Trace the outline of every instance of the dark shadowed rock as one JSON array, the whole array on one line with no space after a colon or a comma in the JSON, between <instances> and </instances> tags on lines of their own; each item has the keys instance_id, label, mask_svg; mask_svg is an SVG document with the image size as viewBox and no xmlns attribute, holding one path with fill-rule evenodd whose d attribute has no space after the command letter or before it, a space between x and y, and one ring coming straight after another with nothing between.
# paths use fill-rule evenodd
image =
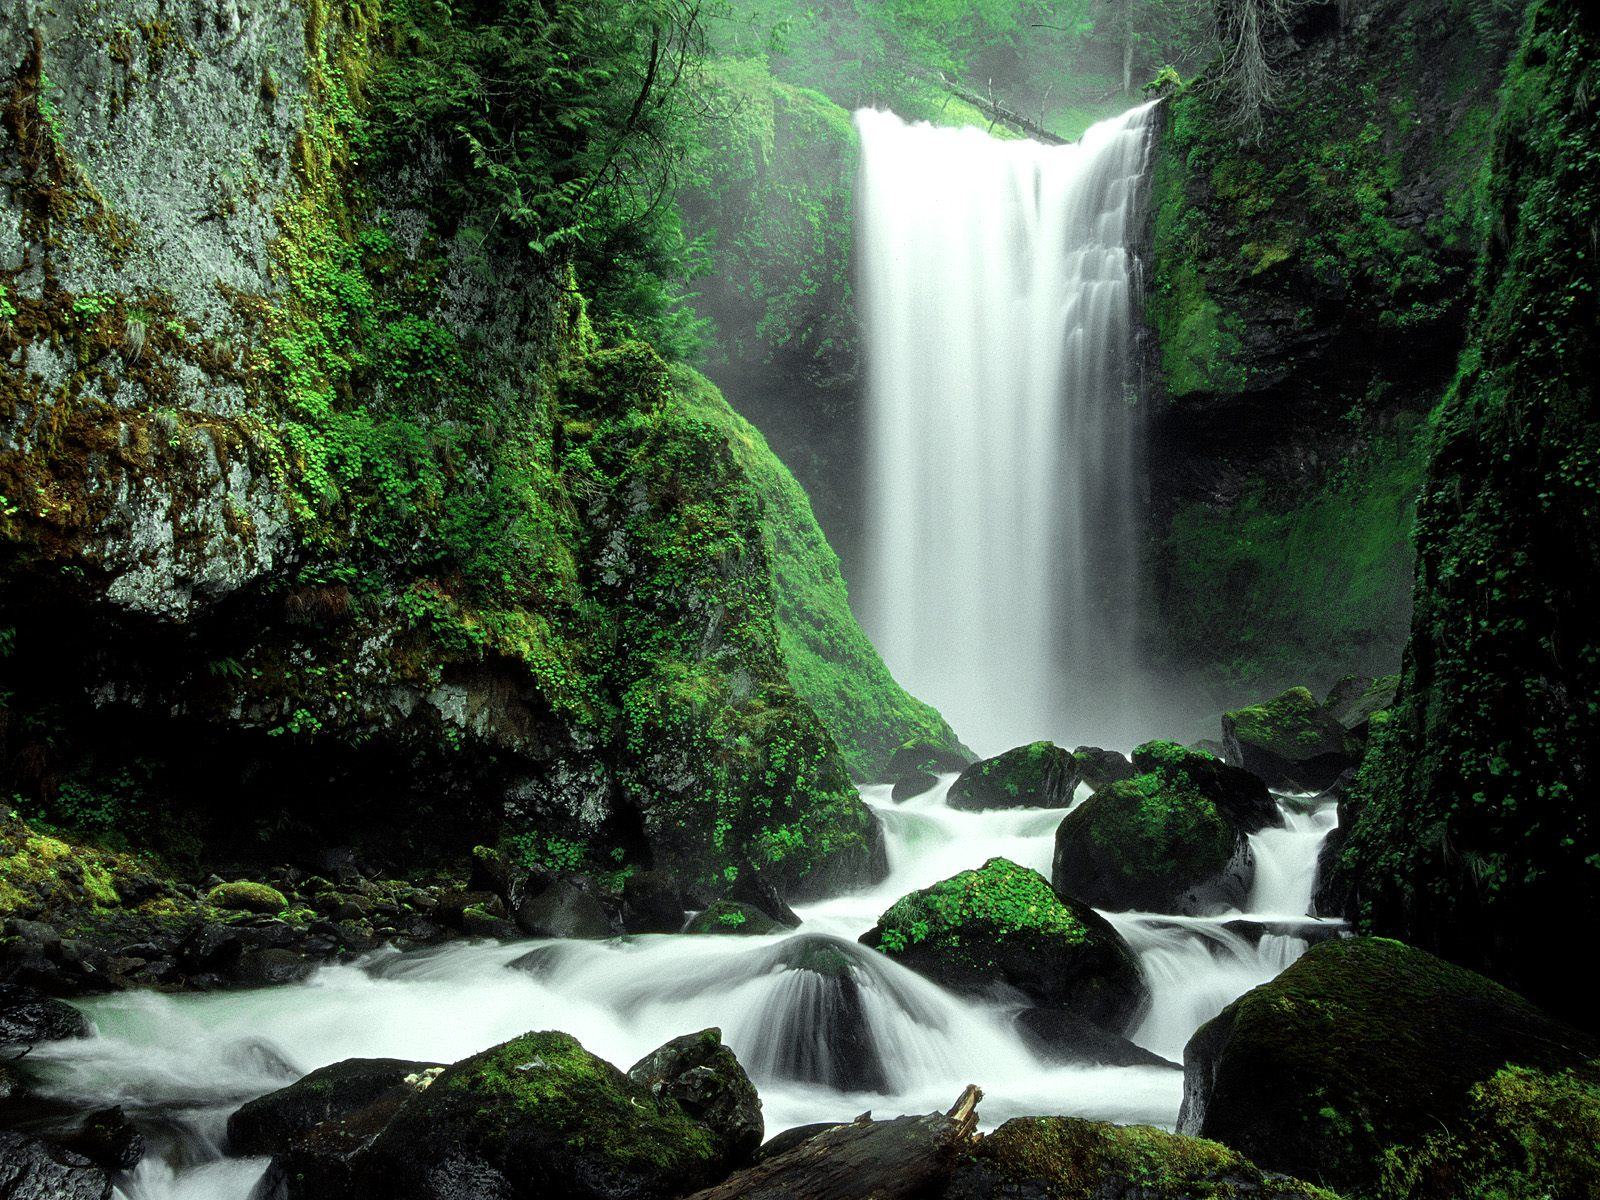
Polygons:
<instances>
[{"instance_id":1,"label":"dark shadowed rock","mask_svg":"<svg viewBox=\"0 0 1600 1200\"><path fill-rule=\"evenodd\" d=\"M417 1087L406 1082L409 1076L419 1078L437 1064L388 1058L365 1059L348 1059L316 1070L283 1089L249 1101L229 1117L227 1129L230 1148L239 1155L266 1155L281 1152L293 1141L326 1120L349 1116L395 1090L410 1096Z\"/></svg>"},{"instance_id":2,"label":"dark shadowed rock","mask_svg":"<svg viewBox=\"0 0 1600 1200\"><path fill-rule=\"evenodd\" d=\"M950 787L946 802L952 808L971 811L1014 808L1063 808L1069 806L1079 778L1078 765L1072 753L1048 741L1039 741L968 766Z\"/></svg>"},{"instance_id":3,"label":"dark shadowed rock","mask_svg":"<svg viewBox=\"0 0 1600 1200\"><path fill-rule=\"evenodd\" d=\"M13 983L0 983L0 1048L24 1048L43 1042L88 1036L92 1031L90 1023L82 1013L67 1003L45 996L30 988Z\"/></svg>"},{"instance_id":4,"label":"dark shadowed rock","mask_svg":"<svg viewBox=\"0 0 1600 1200\"><path fill-rule=\"evenodd\" d=\"M1127 756L1118 751L1086 746L1080 746L1074 750L1073 755L1078 767L1081 781L1093 792L1109 784L1133 777L1135 769Z\"/></svg>"},{"instance_id":5,"label":"dark shadowed rock","mask_svg":"<svg viewBox=\"0 0 1600 1200\"><path fill-rule=\"evenodd\" d=\"M108 1173L82 1156L26 1134L0 1131L0 1197L4 1200L110 1200L112 1187Z\"/></svg>"},{"instance_id":6,"label":"dark shadowed rock","mask_svg":"<svg viewBox=\"0 0 1600 1200\"><path fill-rule=\"evenodd\" d=\"M119 1105L82 1114L66 1128L47 1134L48 1139L56 1145L82 1156L108 1172L132 1170L145 1155L145 1138Z\"/></svg>"},{"instance_id":7,"label":"dark shadowed rock","mask_svg":"<svg viewBox=\"0 0 1600 1200\"><path fill-rule=\"evenodd\" d=\"M1224 714L1221 720L1226 761L1260 777L1271 787L1284 790L1315 791L1328 786L1342 773L1358 764L1358 747L1345 726L1330 711L1319 705L1307 689L1297 686L1271 700Z\"/></svg>"},{"instance_id":8,"label":"dark shadowed rock","mask_svg":"<svg viewBox=\"0 0 1600 1200\"><path fill-rule=\"evenodd\" d=\"M629 1079L648 1088L657 1101L672 1100L717 1139L719 1156L732 1168L750 1163L762 1142L764 1128L759 1095L733 1052L722 1043L720 1030L714 1028L676 1038L652 1052L629 1069Z\"/></svg>"},{"instance_id":9,"label":"dark shadowed rock","mask_svg":"<svg viewBox=\"0 0 1600 1200\"><path fill-rule=\"evenodd\" d=\"M1056 895L1042 876L1003 858L992 858L981 867L902 897L860 941L951 989L977 995L1020 995L1039 1006L1072 1008L1110 1029L1122 1030L1145 1006L1149 994L1133 953L1110 925L1085 905Z\"/></svg>"},{"instance_id":10,"label":"dark shadowed rock","mask_svg":"<svg viewBox=\"0 0 1600 1200\"><path fill-rule=\"evenodd\" d=\"M1278 978L1242 996L1196 1033L1185 1050L1185 1093L1178 1129L1229 1144L1269 1169L1291 1173L1358 1195L1372 1191L1397 1148L1416 1144L1432 1133L1457 1128L1468 1108L1470 1089L1510 1063L1541 1069L1581 1068L1595 1049L1593 1039L1561 1024L1499 984L1395 941L1363 938L1327 942L1313 948Z\"/></svg>"},{"instance_id":11,"label":"dark shadowed rock","mask_svg":"<svg viewBox=\"0 0 1600 1200\"><path fill-rule=\"evenodd\" d=\"M1077 1013L1060 1009L1030 1008L1018 1014L1017 1023L1022 1036L1034 1053L1051 1061L1063 1063L1085 1063L1110 1066L1144 1066L1181 1070L1181 1066L1137 1045L1125 1037L1112 1033L1089 1021Z\"/></svg>"},{"instance_id":12,"label":"dark shadowed rock","mask_svg":"<svg viewBox=\"0 0 1600 1200\"><path fill-rule=\"evenodd\" d=\"M1323 702L1323 707L1347 730L1355 737L1364 741L1368 735L1371 719L1377 712L1390 708L1394 701L1398 687L1399 675L1390 675L1375 679L1367 676L1352 675L1339 679Z\"/></svg>"},{"instance_id":13,"label":"dark shadowed rock","mask_svg":"<svg viewBox=\"0 0 1600 1200\"><path fill-rule=\"evenodd\" d=\"M575 880L563 877L553 880L544 888L523 898L514 912L516 924L523 932L536 937L571 938L606 938L616 932L607 909L598 896Z\"/></svg>"},{"instance_id":14,"label":"dark shadowed rock","mask_svg":"<svg viewBox=\"0 0 1600 1200\"><path fill-rule=\"evenodd\" d=\"M763 1030L765 1044L771 1048L765 1070L775 1077L823 1085L847 1092L883 1093L889 1089L886 1068L872 1034L862 994L864 966L857 960L864 952L852 943L826 935L809 935L783 940L762 961L763 970L795 972L794 985L783 1006Z\"/></svg>"},{"instance_id":15,"label":"dark shadowed rock","mask_svg":"<svg viewBox=\"0 0 1600 1200\"><path fill-rule=\"evenodd\" d=\"M683 931L690 934L735 935L758 935L781 932L786 928L755 906L731 900L719 900L693 917Z\"/></svg>"},{"instance_id":16,"label":"dark shadowed rock","mask_svg":"<svg viewBox=\"0 0 1600 1200\"><path fill-rule=\"evenodd\" d=\"M897 804L927 792L938 784L938 777L924 772L913 772L902 776L894 782L891 792L891 799Z\"/></svg>"},{"instance_id":17,"label":"dark shadowed rock","mask_svg":"<svg viewBox=\"0 0 1600 1200\"><path fill-rule=\"evenodd\" d=\"M911 774L935 775L961 772L974 761L973 756L959 750L917 742L908 742L897 749L891 756L885 769L884 782L892 781Z\"/></svg>"}]
</instances>

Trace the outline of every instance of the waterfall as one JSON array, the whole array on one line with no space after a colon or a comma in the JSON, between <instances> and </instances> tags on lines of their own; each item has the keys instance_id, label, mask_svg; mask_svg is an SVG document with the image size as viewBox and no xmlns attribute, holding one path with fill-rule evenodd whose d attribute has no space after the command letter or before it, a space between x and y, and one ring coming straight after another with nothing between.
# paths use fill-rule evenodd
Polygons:
<instances>
[{"instance_id":1,"label":"waterfall","mask_svg":"<svg viewBox=\"0 0 1600 1200\"><path fill-rule=\"evenodd\" d=\"M1073 146L997 140L977 130L908 125L888 112L858 112L862 149L859 234L861 307L870 399L870 537L862 606L863 623L900 681L939 708L973 747L990 753L1035 736L1130 745L1149 712L1139 713L1136 644L1141 437L1130 351L1136 267L1127 244L1146 162L1153 104L1094 126Z\"/></svg>"}]
</instances>

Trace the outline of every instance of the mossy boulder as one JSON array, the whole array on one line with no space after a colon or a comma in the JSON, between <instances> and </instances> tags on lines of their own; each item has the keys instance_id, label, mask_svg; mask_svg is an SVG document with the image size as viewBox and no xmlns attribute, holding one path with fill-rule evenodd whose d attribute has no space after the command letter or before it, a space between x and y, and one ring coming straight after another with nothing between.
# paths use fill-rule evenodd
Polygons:
<instances>
[{"instance_id":1,"label":"mossy boulder","mask_svg":"<svg viewBox=\"0 0 1600 1200\"><path fill-rule=\"evenodd\" d=\"M288 907L288 901L281 891L267 884L250 881L235 881L223 883L211 888L206 897L206 902L216 908L260 914L271 915L279 913Z\"/></svg>"},{"instance_id":2,"label":"mossy boulder","mask_svg":"<svg viewBox=\"0 0 1600 1200\"><path fill-rule=\"evenodd\" d=\"M1331 1193L1297 1180L1267 1173L1234 1150L1213 1141L1181 1136L1147 1126L1124 1126L1069 1117L1026 1117L1009 1120L962 1155L943 1200L1194 1200L1199 1197L1274 1200L1338 1200Z\"/></svg>"},{"instance_id":3,"label":"mossy boulder","mask_svg":"<svg viewBox=\"0 0 1600 1200\"><path fill-rule=\"evenodd\" d=\"M1051 880L1057 891L1099 908L1201 914L1243 904L1248 890L1250 862L1247 835L1279 816L1261 781L1207 755L1166 742L1151 742L1134 751L1134 777L1105 785L1063 819L1057 830Z\"/></svg>"},{"instance_id":4,"label":"mossy boulder","mask_svg":"<svg viewBox=\"0 0 1600 1200\"><path fill-rule=\"evenodd\" d=\"M1140 1066L1181 1071L1180 1065L1139 1046L1127 1038L1104 1029L1074 1012L1059 1009L1029 1008L1017 1014L1017 1027L1020 1035L1038 1057L1052 1062L1112 1066Z\"/></svg>"},{"instance_id":5,"label":"mossy boulder","mask_svg":"<svg viewBox=\"0 0 1600 1200\"><path fill-rule=\"evenodd\" d=\"M363 1156L357 1172L366 1193L402 1200L457 1200L464 1195L491 1195L509 1200L665 1200L713 1183L734 1165L719 1134L694 1119L674 1098L652 1095L652 1089L590 1053L567 1033L545 1032L523 1035L450 1066L426 1089L401 1107Z\"/></svg>"},{"instance_id":6,"label":"mossy boulder","mask_svg":"<svg viewBox=\"0 0 1600 1200\"><path fill-rule=\"evenodd\" d=\"M250 1101L230 1115L226 1128L231 1152L245 1156L277 1154L322 1122L348 1116L391 1094L407 1099L439 1064L386 1058L345 1060L317 1069L287 1087Z\"/></svg>"},{"instance_id":7,"label":"mossy boulder","mask_svg":"<svg viewBox=\"0 0 1600 1200\"><path fill-rule=\"evenodd\" d=\"M690 934L733 935L758 935L782 932L787 928L754 905L732 900L718 900L692 918L682 932Z\"/></svg>"},{"instance_id":8,"label":"mossy boulder","mask_svg":"<svg viewBox=\"0 0 1600 1200\"><path fill-rule=\"evenodd\" d=\"M723 1044L720 1029L711 1028L671 1040L630 1067L627 1078L648 1088L658 1103L672 1102L716 1137L718 1157L734 1168L750 1163L763 1142L764 1126L759 1095L733 1052Z\"/></svg>"},{"instance_id":9,"label":"mossy boulder","mask_svg":"<svg viewBox=\"0 0 1600 1200\"><path fill-rule=\"evenodd\" d=\"M1364 742L1369 732L1372 719L1375 714L1391 707L1394 702L1400 676L1391 674L1377 678L1358 675L1347 675L1336 682L1323 701L1323 706L1356 740Z\"/></svg>"},{"instance_id":10,"label":"mossy boulder","mask_svg":"<svg viewBox=\"0 0 1600 1200\"><path fill-rule=\"evenodd\" d=\"M1300 791L1316 791L1328 786L1342 773L1358 764L1358 745L1335 714L1317 702L1308 689L1295 686L1271 700L1222 714L1223 741L1227 762L1260 776L1272 788Z\"/></svg>"},{"instance_id":11,"label":"mossy boulder","mask_svg":"<svg viewBox=\"0 0 1600 1200\"><path fill-rule=\"evenodd\" d=\"M1132 778L1136 772L1129 758L1119 751L1087 746L1079 746L1073 752L1079 771L1080 779L1093 792L1109 784Z\"/></svg>"},{"instance_id":12,"label":"mossy boulder","mask_svg":"<svg viewBox=\"0 0 1600 1200\"><path fill-rule=\"evenodd\" d=\"M967 766L949 789L947 804L953 808L969 811L1017 808L1064 808L1070 804L1079 779L1079 768L1074 754L1048 741L1038 741Z\"/></svg>"},{"instance_id":13,"label":"mossy boulder","mask_svg":"<svg viewBox=\"0 0 1600 1200\"><path fill-rule=\"evenodd\" d=\"M1088 906L1056 895L1043 875L996 856L982 866L902 897L859 940L950 989L976 995L1019 994L1035 1005L1071 1009L1115 1032L1125 1028L1148 1002L1148 990L1133 952L1112 927Z\"/></svg>"},{"instance_id":14,"label":"mossy boulder","mask_svg":"<svg viewBox=\"0 0 1600 1200\"><path fill-rule=\"evenodd\" d=\"M1594 1039L1562 1024L1514 993L1482 976L1395 941L1361 938L1326 942L1314 947L1278 978L1242 996L1196 1033L1185 1050L1185 1095L1178 1129L1226 1143L1265 1166L1358 1194L1374 1192L1401 1146L1416 1146L1433 1133L1459 1137L1468 1127L1473 1089L1510 1064L1554 1072L1576 1067L1595 1080L1584 1060L1594 1052Z\"/></svg>"}]
</instances>

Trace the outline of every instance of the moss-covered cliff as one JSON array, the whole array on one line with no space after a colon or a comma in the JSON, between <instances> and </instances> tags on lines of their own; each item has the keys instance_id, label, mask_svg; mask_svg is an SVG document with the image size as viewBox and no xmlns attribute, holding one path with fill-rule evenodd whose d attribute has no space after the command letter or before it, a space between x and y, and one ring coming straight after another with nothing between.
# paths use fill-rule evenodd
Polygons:
<instances>
[{"instance_id":1,"label":"moss-covered cliff","mask_svg":"<svg viewBox=\"0 0 1600 1200\"><path fill-rule=\"evenodd\" d=\"M1546 0L1536 8L1506 86L1487 212L1489 236L1468 345L1438 417L1418 516L1415 608L1398 703L1376 737L1349 803L1354 822L1339 869L1354 897L1351 914L1366 928L1393 933L1505 980L1553 1010L1593 1026L1595 1007L1570 978L1570 949L1600 934L1594 898L1600 885L1600 835L1595 826L1596 780L1600 767L1600 648L1593 608L1600 581L1595 548L1600 521L1600 414L1595 379L1600 343L1594 264L1600 227L1600 20L1591 4Z\"/></svg>"},{"instance_id":2,"label":"moss-covered cliff","mask_svg":"<svg viewBox=\"0 0 1600 1200\"><path fill-rule=\"evenodd\" d=\"M0 37L4 103L0 251L0 661L6 794L27 814L205 863L350 840L401 860L501 837L528 861L615 872L667 867L686 899L726 890L754 873L790 894L862 878L876 870L876 833L848 773L873 771L903 738L952 740L942 721L897 689L848 616L834 560L793 480L704 383L615 332L597 337L560 252L505 232L481 197L501 182L455 126L427 115L457 100L437 58L450 36L410 9L344 1L200 4L179 18L153 0L24 6ZM818 655L833 655L833 678L818 680Z\"/></svg>"},{"instance_id":3,"label":"moss-covered cliff","mask_svg":"<svg viewBox=\"0 0 1600 1200\"><path fill-rule=\"evenodd\" d=\"M1147 390L1152 407L1153 568L1160 654L1177 667L1198 668L1222 697L1302 682L1325 686L1346 671L1392 671L1406 630L1411 564L1409 533L1421 474L1424 419L1449 379L1469 302L1470 277L1484 230L1482 199L1498 84L1514 24L1491 5L1472 10L1448 0L1379 0L1361 5L1299 5L1295 25L1270 45L1283 84L1256 141L1233 121L1235 86L1218 68L1171 98L1152 168L1147 283Z\"/></svg>"}]
</instances>

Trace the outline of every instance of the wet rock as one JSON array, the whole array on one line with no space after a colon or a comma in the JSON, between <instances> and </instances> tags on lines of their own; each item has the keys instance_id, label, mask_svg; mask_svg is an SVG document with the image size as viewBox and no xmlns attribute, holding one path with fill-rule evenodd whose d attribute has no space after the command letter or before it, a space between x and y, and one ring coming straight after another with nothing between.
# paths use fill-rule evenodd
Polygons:
<instances>
[{"instance_id":1,"label":"wet rock","mask_svg":"<svg viewBox=\"0 0 1600 1200\"><path fill-rule=\"evenodd\" d=\"M908 742L899 747L891 756L884 773L884 782L890 782L911 774L935 776L939 774L958 773L974 762L973 756L960 750L918 742Z\"/></svg>"},{"instance_id":2,"label":"wet rock","mask_svg":"<svg viewBox=\"0 0 1600 1200\"><path fill-rule=\"evenodd\" d=\"M646 1087L658 1102L669 1098L697 1123L709 1130L717 1141L719 1155L732 1169L750 1163L762 1142L764 1128L759 1095L733 1052L722 1044L720 1030L714 1028L679 1037L656 1049L628 1070L629 1079Z\"/></svg>"},{"instance_id":3,"label":"wet rock","mask_svg":"<svg viewBox=\"0 0 1600 1200\"><path fill-rule=\"evenodd\" d=\"M317 969L315 961L291 950L279 948L268 948L246 950L230 973L231 979L248 986L272 986L299 982L310 976Z\"/></svg>"},{"instance_id":4,"label":"wet rock","mask_svg":"<svg viewBox=\"0 0 1600 1200\"><path fill-rule=\"evenodd\" d=\"M721 899L696 915L682 931L689 934L758 935L781 932L786 928L754 906Z\"/></svg>"},{"instance_id":5,"label":"wet rock","mask_svg":"<svg viewBox=\"0 0 1600 1200\"><path fill-rule=\"evenodd\" d=\"M516 924L524 932L535 937L578 938L606 938L616 933L606 907L595 894L576 879L563 877L552 880L546 887L525 897L515 909Z\"/></svg>"},{"instance_id":6,"label":"wet rock","mask_svg":"<svg viewBox=\"0 0 1600 1200\"><path fill-rule=\"evenodd\" d=\"M277 1154L314 1127L331 1119L347 1117L396 1092L404 1099L418 1089L406 1080L419 1077L440 1064L387 1058L361 1058L345 1060L316 1070L287 1087L250 1101L230 1115L226 1129L231 1151L242 1156Z\"/></svg>"},{"instance_id":7,"label":"wet rock","mask_svg":"<svg viewBox=\"0 0 1600 1200\"><path fill-rule=\"evenodd\" d=\"M1062 1063L1083 1063L1111 1066L1143 1066L1181 1070L1181 1065L1136 1045L1125 1037L1109 1032L1073 1012L1058 1009L1030 1008L1018 1014L1017 1023L1022 1036L1034 1053L1050 1061Z\"/></svg>"},{"instance_id":8,"label":"wet rock","mask_svg":"<svg viewBox=\"0 0 1600 1200\"><path fill-rule=\"evenodd\" d=\"M881 881L888 875L887 849L881 820L871 808L862 805L862 836L845 844L821 860L804 875L790 882L784 894L788 900L800 901L822 899L851 892Z\"/></svg>"},{"instance_id":9,"label":"wet rock","mask_svg":"<svg viewBox=\"0 0 1600 1200\"><path fill-rule=\"evenodd\" d=\"M112 1190L111 1178L106 1171L82 1156L29 1135L15 1132L0 1132L0 1197L4 1200L109 1200Z\"/></svg>"},{"instance_id":10,"label":"wet rock","mask_svg":"<svg viewBox=\"0 0 1600 1200\"><path fill-rule=\"evenodd\" d=\"M682 928L686 911L681 890L669 873L654 871L638 871L624 883L620 917L622 928L627 933L674 933Z\"/></svg>"},{"instance_id":11,"label":"wet rock","mask_svg":"<svg viewBox=\"0 0 1600 1200\"><path fill-rule=\"evenodd\" d=\"M47 1139L56 1145L80 1155L107 1171L125 1171L133 1169L145 1155L145 1139L120 1106L113 1106L85 1114L66 1129L50 1133Z\"/></svg>"},{"instance_id":12,"label":"wet rock","mask_svg":"<svg viewBox=\"0 0 1600 1200\"><path fill-rule=\"evenodd\" d=\"M66 1003L43 995L28 987L9 983L0 983L0 1049L26 1048L44 1042L89 1036L93 1029L89 1021L81 1012Z\"/></svg>"},{"instance_id":13,"label":"wet rock","mask_svg":"<svg viewBox=\"0 0 1600 1200\"><path fill-rule=\"evenodd\" d=\"M389 1090L371 1103L351 1113L332 1117L289 1139L283 1149L274 1155L251 1200L346 1200L363 1194L359 1171L362 1156L408 1100L435 1078L430 1071L419 1078L416 1085Z\"/></svg>"},{"instance_id":14,"label":"wet rock","mask_svg":"<svg viewBox=\"0 0 1600 1200\"><path fill-rule=\"evenodd\" d=\"M856 945L827 935L806 935L781 941L760 963L762 973L781 971L798 973L793 988L771 1023L763 1029L763 1042L767 1052L763 1072L773 1077L823 1085L848 1093L879 1093L888 1092L887 1070L873 1036L862 993L862 966L857 957L863 953Z\"/></svg>"},{"instance_id":15,"label":"wet rock","mask_svg":"<svg viewBox=\"0 0 1600 1200\"><path fill-rule=\"evenodd\" d=\"M785 928L798 928L802 923L799 917L770 880L759 874L744 875L735 883L729 898L753 906Z\"/></svg>"},{"instance_id":16,"label":"wet rock","mask_svg":"<svg viewBox=\"0 0 1600 1200\"><path fill-rule=\"evenodd\" d=\"M938 784L938 776L920 771L906 774L895 780L891 789L891 797L894 802L900 803L929 791Z\"/></svg>"},{"instance_id":17,"label":"wet rock","mask_svg":"<svg viewBox=\"0 0 1600 1200\"><path fill-rule=\"evenodd\" d=\"M1079 779L1078 765L1074 755L1051 742L1041 741L1012 749L998 756L975 763L965 769L951 787L946 799L949 807L969 811L1015 808L1064 808L1070 804Z\"/></svg>"},{"instance_id":18,"label":"wet rock","mask_svg":"<svg viewBox=\"0 0 1600 1200\"><path fill-rule=\"evenodd\" d=\"M720 1179L729 1167L717 1137L668 1096L660 1097L590 1053L568 1034L529 1033L450 1066L425 1090L405 1103L356 1164L360 1192L393 1200L452 1200L491 1196L499 1200L666 1200Z\"/></svg>"},{"instance_id":19,"label":"wet rock","mask_svg":"<svg viewBox=\"0 0 1600 1200\"><path fill-rule=\"evenodd\" d=\"M1124 1029L1148 1002L1148 990L1132 951L1111 926L1087 906L1058 896L1042 876L1003 858L992 858L982 866L901 898L860 941L950 989L977 995L1020 995L1038 1006L1070 1008L1111 1030Z\"/></svg>"},{"instance_id":20,"label":"wet rock","mask_svg":"<svg viewBox=\"0 0 1600 1200\"><path fill-rule=\"evenodd\" d=\"M1148 911L1200 915L1243 904L1251 875L1247 834L1282 818L1261 781L1214 758L1167 742L1151 742L1134 751L1135 777L1106 785L1064 818L1057 830L1051 880L1057 891L1099 908L1120 911Z\"/></svg>"},{"instance_id":21,"label":"wet rock","mask_svg":"<svg viewBox=\"0 0 1600 1200\"><path fill-rule=\"evenodd\" d=\"M1135 769L1127 756L1118 751L1080 745L1072 753L1077 764L1081 781L1094 792L1107 785L1134 777Z\"/></svg>"},{"instance_id":22,"label":"wet rock","mask_svg":"<svg viewBox=\"0 0 1600 1200\"><path fill-rule=\"evenodd\" d=\"M1196 1197L1226 1196L1240 1200L1330 1200L1328 1194L1301 1181L1268 1174L1237 1152L1219 1144L1177 1135L1146 1126L1124 1126L1067 1117L1027 1117L1010 1120L960 1155L942 1200L1192 1200Z\"/></svg>"},{"instance_id":23,"label":"wet rock","mask_svg":"<svg viewBox=\"0 0 1600 1200\"><path fill-rule=\"evenodd\" d=\"M282 892L267 884L249 881L223 882L211 888L206 897L206 903L218 908L269 915L279 913L288 907L288 902Z\"/></svg>"},{"instance_id":24,"label":"wet rock","mask_svg":"<svg viewBox=\"0 0 1600 1200\"><path fill-rule=\"evenodd\" d=\"M1333 687L1323 702L1323 708L1354 737L1364 742L1368 735L1372 718L1376 713L1390 708L1394 701L1399 681L1398 674L1375 678L1351 674L1339 680Z\"/></svg>"},{"instance_id":25,"label":"wet rock","mask_svg":"<svg viewBox=\"0 0 1600 1200\"><path fill-rule=\"evenodd\" d=\"M1436 1132L1458 1129L1467 1112L1472 1088L1511 1063L1543 1070L1576 1069L1593 1083L1600 1080L1586 1060L1597 1050L1593 1037L1564 1026L1503 986L1416 949L1386 939L1362 938L1326 942L1313 948L1276 979L1246 994L1197 1031L1185 1050L1185 1094L1178 1129L1223 1142L1270 1169L1313 1178L1353 1195L1376 1191L1387 1162Z\"/></svg>"},{"instance_id":26,"label":"wet rock","mask_svg":"<svg viewBox=\"0 0 1600 1200\"><path fill-rule=\"evenodd\" d=\"M1315 791L1330 785L1340 774L1358 764L1357 746L1344 725L1328 710L1318 704L1307 688L1291 688L1272 700L1223 714L1221 718L1226 761L1261 777L1271 787L1282 790Z\"/></svg>"}]
</instances>

